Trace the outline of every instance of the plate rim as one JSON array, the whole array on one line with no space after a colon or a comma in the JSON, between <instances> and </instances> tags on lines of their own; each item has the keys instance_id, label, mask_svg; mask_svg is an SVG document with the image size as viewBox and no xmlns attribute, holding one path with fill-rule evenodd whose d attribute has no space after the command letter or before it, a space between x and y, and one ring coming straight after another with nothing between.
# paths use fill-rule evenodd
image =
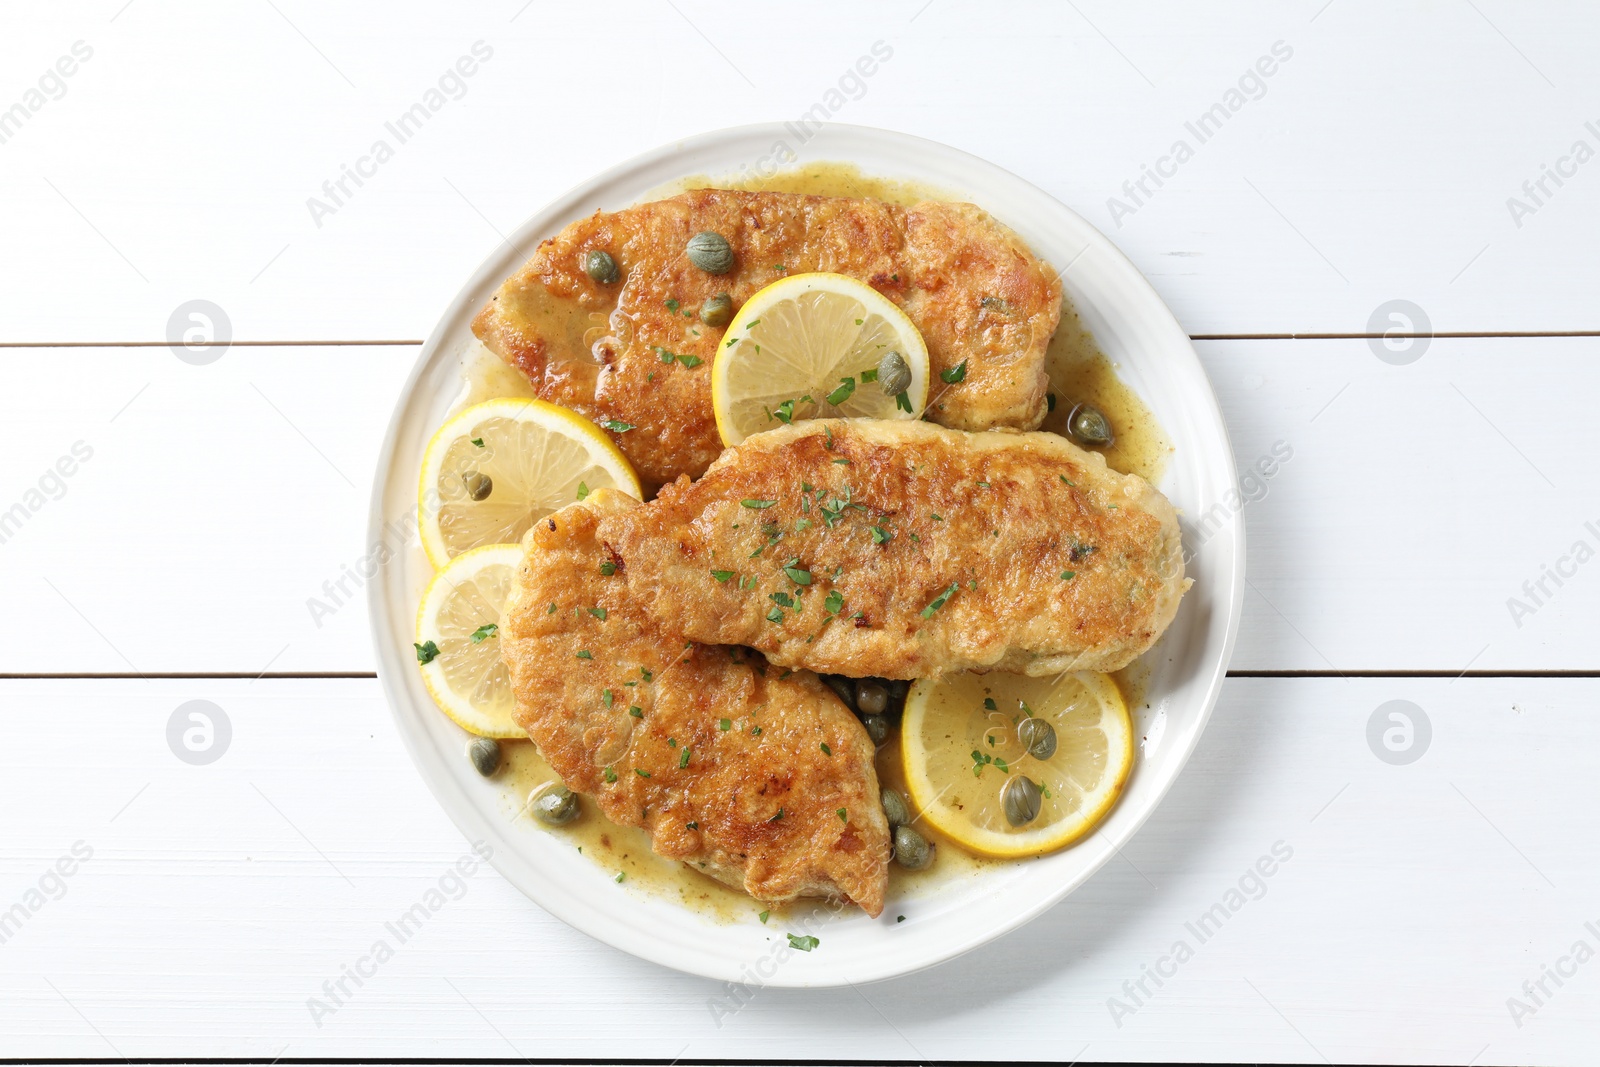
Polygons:
<instances>
[{"instance_id":1,"label":"plate rim","mask_svg":"<svg viewBox=\"0 0 1600 1067\"><path fill-rule=\"evenodd\" d=\"M429 332L396 399L376 461L367 522L367 543L384 543L391 520L384 516L384 495L396 465L402 421L420 381L461 314L485 284L503 281L504 246L526 258L525 246L550 217L572 217L576 205L619 180L680 155L747 139L792 136L787 124L770 122L726 127L675 140L630 157L573 186L538 208L488 253L449 302ZM1142 828L1183 773L1214 711L1235 647L1242 614L1246 559L1242 508L1235 508L1217 533L1226 532L1232 549L1231 588L1216 600L1228 608L1220 651L1202 673L1209 672L1192 730L1174 756L1170 775L1080 874L999 924L988 926L907 964L897 956L880 966L856 967L848 974L783 973L761 980L761 987L828 987L879 981L914 973L947 962L1029 923L1078 889ZM894 142L901 148L932 154L990 171L1047 200L1086 235L1088 242L1080 256L1092 249L1107 260L1100 269L1118 272L1157 318L1152 327L1186 349L1203 389L1190 403L1190 415L1202 414L1228 457L1227 487L1238 494L1237 460L1215 392L1191 340L1153 285L1104 233L1049 192L1005 168L951 145L903 132L847 123L824 123L821 130ZM408 665L389 641L391 602L387 581L368 582L368 620L382 694L411 760L441 808L469 841L496 841L505 835L451 775L433 772L438 750L405 709L410 705L399 678ZM674 970L716 980L747 983L750 971L722 969L719 957L685 957L681 947L664 940L638 943L574 897L535 897L512 865L527 859L495 848L487 861L528 900L573 928L618 950Z\"/></svg>"}]
</instances>

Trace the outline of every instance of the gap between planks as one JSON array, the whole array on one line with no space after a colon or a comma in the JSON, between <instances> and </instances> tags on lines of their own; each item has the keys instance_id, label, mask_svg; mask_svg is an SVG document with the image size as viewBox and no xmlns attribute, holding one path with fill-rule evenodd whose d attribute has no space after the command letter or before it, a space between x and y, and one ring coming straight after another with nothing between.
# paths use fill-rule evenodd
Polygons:
<instances>
[{"instance_id":1,"label":"gap between planks","mask_svg":"<svg viewBox=\"0 0 1600 1067\"><path fill-rule=\"evenodd\" d=\"M1600 669L1488 669L1463 671L1448 669L1357 669L1342 671L1333 669L1281 670L1245 670L1227 670L1226 678L1253 679L1425 679L1434 678L1517 679L1600 679ZM0 681L29 680L376 680L376 672L330 671L326 672L150 672L0 672Z\"/></svg>"},{"instance_id":2,"label":"gap between planks","mask_svg":"<svg viewBox=\"0 0 1600 1067\"><path fill-rule=\"evenodd\" d=\"M1440 331L1427 334L1310 332L1306 333L1229 333L1188 335L1191 341L1257 340L1330 340L1395 339L1422 337L1433 339L1516 339L1600 337L1600 330L1570 330L1566 331ZM384 339L380 340L338 340L230 341L228 347L367 347L386 346L397 347L420 346L426 343L420 339ZM159 348L172 346L169 341L88 341L42 342L0 342L0 349L61 348Z\"/></svg>"}]
</instances>

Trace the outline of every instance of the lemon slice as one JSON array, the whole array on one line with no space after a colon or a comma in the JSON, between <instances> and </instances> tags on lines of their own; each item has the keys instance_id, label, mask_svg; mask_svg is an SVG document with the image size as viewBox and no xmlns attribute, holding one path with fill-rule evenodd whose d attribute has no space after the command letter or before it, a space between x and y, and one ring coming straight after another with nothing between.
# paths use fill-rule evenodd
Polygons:
<instances>
[{"instance_id":1,"label":"lemon slice","mask_svg":"<svg viewBox=\"0 0 1600 1067\"><path fill-rule=\"evenodd\" d=\"M635 472L619 450L595 425L568 409L533 398L501 398L474 405L447 420L427 446L421 469L418 506L420 537L426 553L436 569L463 552L481 545L517 543L533 522L601 487L616 488L640 498L642 491Z\"/></svg>"},{"instance_id":2,"label":"lemon slice","mask_svg":"<svg viewBox=\"0 0 1600 1067\"><path fill-rule=\"evenodd\" d=\"M500 617L522 558L522 548L516 544L496 544L473 549L455 558L434 576L421 599L416 632L417 655L424 683L438 706L456 723L476 735L499 738L519 738L526 735L513 721L514 698L509 674L501 658L499 632Z\"/></svg>"},{"instance_id":3,"label":"lemon slice","mask_svg":"<svg viewBox=\"0 0 1600 1067\"><path fill-rule=\"evenodd\" d=\"M1108 675L1084 671L1039 678L995 672L954 674L917 682L907 698L902 728L904 769L912 802L929 824L972 852L994 857L1016 858L1043 854L1064 847L1091 831L1119 797L1133 764L1133 727L1116 683ZM1040 788L1038 816L1018 827L1007 819L1002 788L1022 775ZM1032 716L1053 727L1056 749L1046 758L1037 758L1023 743L1029 731L1045 732L1041 727L1025 727L1020 739L1018 725Z\"/></svg>"},{"instance_id":4,"label":"lemon slice","mask_svg":"<svg viewBox=\"0 0 1600 1067\"><path fill-rule=\"evenodd\" d=\"M897 306L866 284L834 273L807 273L785 278L758 291L740 308L721 343L712 368L712 405L719 433L725 445L737 445L748 436L799 419L845 417L919 419L928 395L929 364L926 346L917 328ZM902 354L911 376L902 401L884 392L876 378L881 359L892 350Z\"/></svg>"}]
</instances>

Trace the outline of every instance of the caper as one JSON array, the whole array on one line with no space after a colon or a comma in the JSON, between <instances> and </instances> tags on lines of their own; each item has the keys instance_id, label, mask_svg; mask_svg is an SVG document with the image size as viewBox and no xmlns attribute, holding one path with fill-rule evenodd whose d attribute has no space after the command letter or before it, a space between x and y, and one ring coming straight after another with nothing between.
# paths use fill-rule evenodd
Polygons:
<instances>
[{"instance_id":1,"label":"caper","mask_svg":"<svg viewBox=\"0 0 1600 1067\"><path fill-rule=\"evenodd\" d=\"M889 681L889 703L888 714L897 715L902 714L911 683L905 680L895 679Z\"/></svg>"},{"instance_id":2,"label":"caper","mask_svg":"<svg viewBox=\"0 0 1600 1067\"><path fill-rule=\"evenodd\" d=\"M720 293L705 301L700 308L699 315L700 320L704 325L715 328L725 327L731 319L733 310L731 297L726 293Z\"/></svg>"},{"instance_id":3,"label":"caper","mask_svg":"<svg viewBox=\"0 0 1600 1067\"><path fill-rule=\"evenodd\" d=\"M1114 439L1112 428L1103 413L1088 403L1079 403L1073 408L1068 417L1067 426L1069 436L1081 444L1098 447L1111 445Z\"/></svg>"},{"instance_id":4,"label":"caper","mask_svg":"<svg viewBox=\"0 0 1600 1067\"><path fill-rule=\"evenodd\" d=\"M1041 760L1049 759L1055 752L1057 747L1056 730L1050 722L1036 717L1030 717L1022 720L1017 726L1017 738L1031 756Z\"/></svg>"},{"instance_id":5,"label":"caper","mask_svg":"<svg viewBox=\"0 0 1600 1067\"><path fill-rule=\"evenodd\" d=\"M467 747L468 757L479 774L485 777L492 776L501 764L501 752L498 742L491 738L479 737L472 740Z\"/></svg>"},{"instance_id":6,"label":"caper","mask_svg":"<svg viewBox=\"0 0 1600 1067\"><path fill-rule=\"evenodd\" d=\"M826 674L821 676L823 680L828 686L852 712L856 712L855 694L853 680L837 675Z\"/></svg>"},{"instance_id":7,"label":"caper","mask_svg":"<svg viewBox=\"0 0 1600 1067\"><path fill-rule=\"evenodd\" d=\"M904 868L915 871L926 869L933 862L935 849L933 844L909 826L901 825L895 829L893 837L893 858Z\"/></svg>"},{"instance_id":8,"label":"caper","mask_svg":"<svg viewBox=\"0 0 1600 1067\"><path fill-rule=\"evenodd\" d=\"M883 715L864 715L861 721L869 737L875 745L881 745L887 738L889 731L889 722Z\"/></svg>"},{"instance_id":9,"label":"caper","mask_svg":"<svg viewBox=\"0 0 1600 1067\"><path fill-rule=\"evenodd\" d=\"M1022 826L1032 821L1039 815L1041 808L1041 791L1038 785L1024 774L1007 780L1001 791L1001 802L1006 819L1012 826Z\"/></svg>"},{"instance_id":10,"label":"caper","mask_svg":"<svg viewBox=\"0 0 1600 1067\"><path fill-rule=\"evenodd\" d=\"M569 823L579 815L581 810L578 796L565 786L558 783L550 783L534 792L530 799L531 812L538 821L548 826L560 826Z\"/></svg>"},{"instance_id":11,"label":"caper","mask_svg":"<svg viewBox=\"0 0 1600 1067\"><path fill-rule=\"evenodd\" d=\"M584 271L593 280L602 284L611 284L616 282L620 275L616 262L610 254L602 250L594 249L587 252L584 258Z\"/></svg>"},{"instance_id":12,"label":"caper","mask_svg":"<svg viewBox=\"0 0 1600 1067\"><path fill-rule=\"evenodd\" d=\"M878 380L883 393L891 397L908 390L912 381L911 371L905 359L898 351L890 350L881 359L877 370Z\"/></svg>"},{"instance_id":13,"label":"caper","mask_svg":"<svg viewBox=\"0 0 1600 1067\"><path fill-rule=\"evenodd\" d=\"M474 469L470 469L462 473L462 480L470 498L474 501L481 501L490 496L493 488L493 483L490 477Z\"/></svg>"},{"instance_id":14,"label":"caper","mask_svg":"<svg viewBox=\"0 0 1600 1067\"><path fill-rule=\"evenodd\" d=\"M867 679L855 683L855 704L860 714L867 715L882 715L887 708L889 696L887 687L878 681Z\"/></svg>"},{"instance_id":15,"label":"caper","mask_svg":"<svg viewBox=\"0 0 1600 1067\"><path fill-rule=\"evenodd\" d=\"M687 244L686 251L691 263L697 268L710 274L717 275L725 274L732 270L734 263L734 254L728 241L720 234L710 231L702 231L691 237Z\"/></svg>"},{"instance_id":16,"label":"caper","mask_svg":"<svg viewBox=\"0 0 1600 1067\"><path fill-rule=\"evenodd\" d=\"M909 808L905 799L898 791L886 787L881 790L881 803L888 823L891 830L908 824L911 820Z\"/></svg>"}]
</instances>

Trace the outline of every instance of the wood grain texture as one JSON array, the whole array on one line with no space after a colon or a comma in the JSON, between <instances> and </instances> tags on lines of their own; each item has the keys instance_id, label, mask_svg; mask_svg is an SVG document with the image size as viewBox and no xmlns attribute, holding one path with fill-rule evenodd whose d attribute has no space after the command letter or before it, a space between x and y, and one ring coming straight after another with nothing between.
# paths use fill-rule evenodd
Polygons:
<instances>
[{"instance_id":1,"label":"wood grain texture","mask_svg":"<svg viewBox=\"0 0 1600 1067\"><path fill-rule=\"evenodd\" d=\"M842 122L890 127L948 142L1025 175L1108 232L1150 278L1191 333L1365 332L1373 309L1397 296L1422 304L1436 329L1600 329L1576 264L1600 218L1600 175L1579 167L1517 226L1506 203L1585 138L1600 77L1585 46L1594 11L1578 0L1525 8L1505 3L1397 5L1361 0L1283 5L1256 0L1123 11L1115 5L1026 3L983 12L959 0L860 7L832 0L814 9L822 33L798 33L780 11L750 11L733 20L710 3L620 3L608 20L606 77L588 77L587 14L539 0L450 9L408 0L382 18L295 2L227 11L195 1L128 6L106 3L25 13L0 49L17 95L79 39L95 54L4 148L5 239L15 271L0 318L0 341L160 340L169 310L199 295L226 308L237 337L263 340L422 338L462 279L513 227L562 190L641 151L711 128L821 114ZM404 143L387 129L480 40L494 53ZM527 102L581 84L584 111L608 120L540 124L525 137ZM1270 76L1238 84L1278 42L1292 53ZM1203 142L1187 127L1219 103L1228 115ZM879 40L893 53L865 79L852 70ZM371 172L334 199L322 188L350 166ZM104 279L91 302L73 296L83 270ZM393 158L363 165L378 139L390 142ZM1144 176L1146 166L1171 172L1159 188ZM1193 158L1163 164L1183 139ZM335 207L314 220L311 197Z\"/></svg>"},{"instance_id":2,"label":"wood grain texture","mask_svg":"<svg viewBox=\"0 0 1600 1067\"><path fill-rule=\"evenodd\" d=\"M240 341L415 341L501 236L561 191L637 153L710 128L819 115L953 143L1036 182L1113 237L1194 335L1367 334L1399 324L1374 312L1406 298L1441 332L1596 333L1591 238L1600 220L1600 164L1571 164L1576 141L1600 149L1594 6L1234 0L1219 5L814 3L811 30L780 9L624 0L609 10L603 76L594 77L593 16L579 6L517 0L453 7L401 0L378 19L355 7L100 0L16 8L0 38L0 117L21 101L29 116L0 127L0 346L140 342L151 347L1 347L0 673L240 673L245 679L0 680L0 918L38 889L42 906L0 944L0 1057L357 1056L1156 1060L1591 1063L1600 999L1592 960L1557 985L1542 974L1582 941L1600 950L1595 893L1597 678L1232 678L1186 774L1122 857L1027 929L934 971L859 989L760 993L729 1015L726 988L648 965L566 928L486 869L320 1027L306 1006L468 850L404 755L374 680L250 678L261 672L364 672L373 665L359 567L374 457L416 345L237 345L211 366L187 366L164 347L173 310L196 297L217 303ZM1246 483L1250 587L1233 668L1253 672L1593 671L1600 595L1600 516L1591 429L1600 337L1435 338L1416 363L1388 365L1366 339L1200 341ZM235 737L215 765L182 764L164 739L169 715L191 698L223 706ZM1411 766L1386 765L1367 746L1368 719L1390 699L1414 700L1432 720L1432 746ZM1278 845L1291 853L1204 944L1189 929ZM481 42L491 50L403 143L388 129ZM315 218L308 204L383 139L395 153ZM583 119L528 108L554 87L581 92ZM1194 951L1158 989L1146 975L1183 939ZM60 883L39 881L78 841L93 854ZM1194 152L1158 185L1146 176L1182 139ZM1230 114L1203 142L1188 126L1220 103ZM892 53L857 82L850 73L879 41ZM1240 84L1281 41L1272 76ZM72 75L40 83L82 41Z\"/></svg>"},{"instance_id":3,"label":"wood grain texture","mask_svg":"<svg viewBox=\"0 0 1600 1067\"><path fill-rule=\"evenodd\" d=\"M1222 404L1246 493L1250 585L1234 668L1244 670L1543 670L1600 668L1584 622L1600 610L1600 568L1575 562L1576 543L1600 550L1600 476L1580 440L1600 378L1600 338L1438 339L1409 367L1384 364L1365 340L1202 342L1197 346ZM79 440L95 453L0 544L0 592L14 608L0 623L0 672L371 671L373 663L359 573L373 463L395 397L417 351L411 347L235 347L208 367L184 365L165 349L0 349L0 368L15 387L0 400L0 415L13 430L12 475L0 512L21 501ZM63 360L94 387L69 406L37 403L60 386ZM1543 576L1557 566L1572 573L1558 585ZM1189 546L1203 537L1190 515Z\"/></svg>"},{"instance_id":4,"label":"wood grain texture","mask_svg":"<svg viewBox=\"0 0 1600 1067\"><path fill-rule=\"evenodd\" d=\"M958 961L902 980L830 991L759 991L742 1011L718 1015L723 986L659 969L600 945L547 916L486 868L319 1027L306 1006L469 848L433 803L398 745L375 682L0 682L7 743L0 755L0 804L31 817L9 823L0 869L7 907L77 840L94 854L1 950L0 1024L7 1056L276 1056L399 1055L761 1058L782 1045L821 1059L993 1058L999 1035L1016 1058L1424 1062L1569 1062L1580 1059L1600 1003L1587 964L1517 1028L1505 1002L1588 933L1600 880L1587 853L1570 845L1600 833L1600 795L1588 759L1600 736L1598 681L1250 679L1230 681L1188 771L1122 857L1033 925ZM167 751L163 728L174 706L192 698L216 701L233 722L233 745L210 767L187 767ZM1413 700L1432 721L1432 742L1418 762L1394 767L1376 759L1365 741L1369 715L1388 699ZM1203 942L1189 928L1277 846L1280 860ZM1122 987L1158 965L1176 973L1136 999ZM1159 964L1180 940L1194 952L1182 965ZM74 744L58 744L62 722L77 726ZM1133 1008L1113 1018L1109 997Z\"/></svg>"}]
</instances>

